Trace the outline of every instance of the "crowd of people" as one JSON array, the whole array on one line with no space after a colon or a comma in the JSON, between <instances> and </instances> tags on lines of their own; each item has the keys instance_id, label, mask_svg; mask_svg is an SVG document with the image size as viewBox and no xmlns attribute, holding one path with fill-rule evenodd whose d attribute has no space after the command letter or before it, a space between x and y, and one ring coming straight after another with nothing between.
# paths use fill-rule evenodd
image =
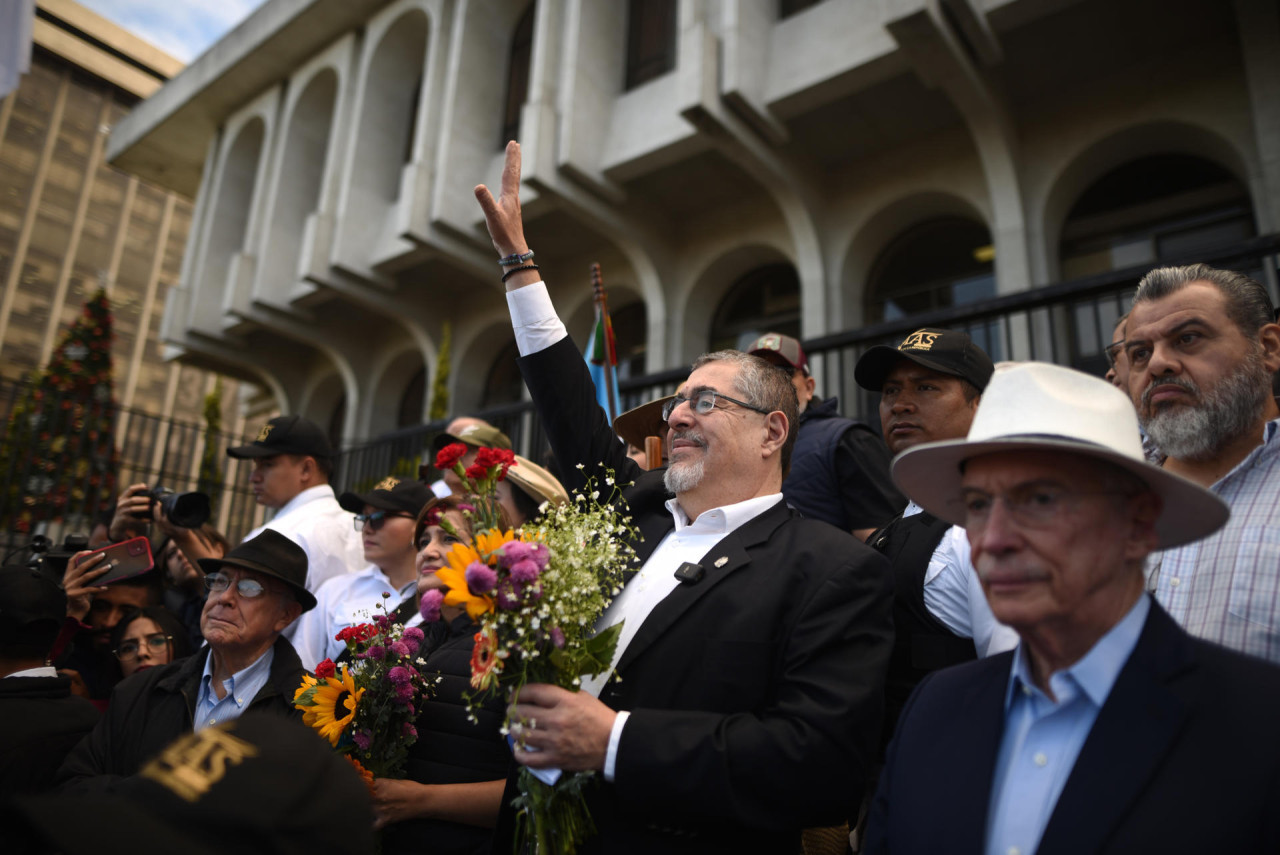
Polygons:
<instances>
[{"instance_id":1,"label":"crowd of people","mask_svg":"<svg viewBox=\"0 0 1280 855\"><path fill-rule=\"evenodd\" d=\"M553 453L546 468L518 455L498 493L505 524L521 527L607 469L624 486L625 512L639 533L636 564L599 625L623 624L612 663L579 691L532 683L509 700L523 737L510 747L502 732L503 702L467 709L474 618L455 606L426 621L418 608L454 542L471 542L470 496L453 471L387 478L366 491L337 493L330 483L334 453L320 427L296 414L270 419L252 442L226 451L251 462L254 497L275 515L234 546L209 526L176 526L140 483L123 490L104 536L111 543L148 535L156 544L154 570L102 584L113 564L100 550L75 554L59 580L31 568L0 571L0 796L19 840L36 851L88 852L95 838L67 826L63 810L77 804L102 819L100 835L162 828L170 844L204 848L200 835L257 852L322 821L349 852L368 851L378 828L382 852L510 852L515 828L511 783L516 765L599 773L584 795L597 828L584 852L977 853L1276 851L1280 841L1280 749L1272 725L1280 711L1280 418L1272 387L1280 365L1280 327L1265 288L1245 275L1200 265L1152 270L1111 338L1105 379L1046 363L994 363L965 333L928 327L860 356L855 382L879 396L879 430L841 416L837 400L819 398L802 343L777 333L699 358L679 390L608 422L525 241L519 201L520 147L510 144L499 193L475 191L503 270L521 370ZM317 663L345 655L338 634L382 609L423 633L423 669L440 681L420 710L404 778L376 778L368 789L293 719L292 694ZM502 431L476 418L455 419L432 450L461 442L468 466L483 447L512 448ZM642 451L657 436L661 461Z\"/></svg>"}]
</instances>

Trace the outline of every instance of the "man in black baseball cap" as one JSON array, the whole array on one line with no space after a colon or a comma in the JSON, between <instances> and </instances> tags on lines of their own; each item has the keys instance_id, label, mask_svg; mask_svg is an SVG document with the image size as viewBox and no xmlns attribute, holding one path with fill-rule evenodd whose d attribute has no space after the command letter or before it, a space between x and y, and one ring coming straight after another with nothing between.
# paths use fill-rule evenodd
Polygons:
<instances>
[{"instance_id":1,"label":"man in black baseball cap","mask_svg":"<svg viewBox=\"0 0 1280 855\"><path fill-rule=\"evenodd\" d=\"M58 775L64 792L99 792L113 790L121 779L137 774L144 764L180 735L231 720L252 709L297 717L291 702L305 672L293 647L280 633L303 612L314 607L315 599L306 587L307 557L300 547L276 531L268 530L232 549L225 557L199 560L209 594L201 618L201 631L208 645L198 653L140 673L116 686L107 713L90 735L71 752Z\"/></svg>"},{"instance_id":2,"label":"man in black baseball cap","mask_svg":"<svg viewBox=\"0 0 1280 855\"><path fill-rule=\"evenodd\" d=\"M894 616L896 639L886 687L885 738L886 742L911 690L926 675L936 669L1005 650L1017 644L1016 633L995 621L970 563L968 540L962 527L952 527L910 502L905 511L866 541L891 559L896 581ZM981 395L993 373L993 361L965 332L923 327L906 336L898 346L876 346L864 353L855 366L855 380L864 388L881 393L879 411L885 444L895 454L924 442L961 439L967 435Z\"/></svg>"},{"instance_id":3,"label":"man in black baseball cap","mask_svg":"<svg viewBox=\"0 0 1280 855\"><path fill-rule=\"evenodd\" d=\"M140 771L107 795L51 795L26 799L6 812L7 843L13 852L48 851L89 855L172 853L199 855L233 852L243 855L301 855L319 850L361 855L374 852L373 815L369 789L352 766L309 727L277 716L252 712L244 717L182 736L152 757Z\"/></svg>"},{"instance_id":4,"label":"man in black baseball cap","mask_svg":"<svg viewBox=\"0 0 1280 855\"><path fill-rule=\"evenodd\" d=\"M899 512L907 501L896 488L889 473L890 458L873 427L839 415L837 397L823 399L815 394L816 380L811 376L807 357L798 339L771 331L757 338L745 350L786 371L797 394L800 415L790 469L781 488L786 501L807 517L825 521L863 540Z\"/></svg>"},{"instance_id":5,"label":"man in black baseball cap","mask_svg":"<svg viewBox=\"0 0 1280 855\"><path fill-rule=\"evenodd\" d=\"M0 567L0 734L0 803L17 794L39 792L52 787L56 771L66 755L96 723L99 714L89 700L70 694L71 679L58 675L47 659L66 617L67 598L57 584L41 572L25 567Z\"/></svg>"},{"instance_id":6,"label":"man in black baseball cap","mask_svg":"<svg viewBox=\"0 0 1280 855\"><path fill-rule=\"evenodd\" d=\"M418 576L415 560L418 554L414 543L415 518L433 495L429 487L414 479L388 476L366 493L346 492L339 497L340 506L355 514L354 525L360 533L366 567L358 572L327 580L316 593L317 607L300 618L291 639L304 665L310 669L325 658L336 660L345 648L345 643L334 638L339 631L355 624L367 622L382 609L390 612L416 593Z\"/></svg>"},{"instance_id":7,"label":"man in black baseball cap","mask_svg":"<svg viewBox=\"0 0 1280 855\"><path fill-rule=\"evenodd\" d=\"M252 465L249 482L257 503L277 512L264 524L246 535L246 541L269 529L278 531L300 546L308 557L307 589L314 593L328 579L357 571L364 564L360 539L353 527L351 514L342 509L329 482L333 469L333 450L325 433L316 423L297 415L273 417L262 426L252 443L226 449L230 457L247 461Z\"/></svg>"}]
</instances>

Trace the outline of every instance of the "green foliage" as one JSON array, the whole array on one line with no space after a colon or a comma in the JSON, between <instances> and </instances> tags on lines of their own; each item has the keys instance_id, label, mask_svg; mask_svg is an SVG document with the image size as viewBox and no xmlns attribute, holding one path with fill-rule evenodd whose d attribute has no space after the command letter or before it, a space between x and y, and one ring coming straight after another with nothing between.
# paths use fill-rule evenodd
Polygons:
<instances>
[{"instance_id":1,"label":"green foliage","mask_svg":"<svg viewBox=\"0 0 1280 855\"><path fill-rule=\"evenodd\" d=\"M428 420L432 422L443 420L449 415L449 401L448 384L451 367L450 357L451 341L451 325L447 320L443 325L442 337L437 357L437 367L432 387L432 393L428 415Z\"/></svg>"},{"instance_id":2,"label":"green foliage","mask_svg":"<svg viewBox=\"0 0 1280 855\"><path fill-rule=\"evenodd\" d=\"M211 505L215 509L221 496L224 484L222 470L220 466L222 445L220 438L222 426L222 408L223 388L221 378L217 378L213 391L205 396L203 415L205 423L204 437L205 441L200 463L197 490L209 496Z\"/></svg>"},{"instance_id":3,"label":"green foliage","mask_svg":"<svg viewBox=\"0 0 1280 855\"><path fill-rule=\"evenodd\" d=\"M106 291L100 288L86 303L79 318L61 336L46 368L32 373L26 388L13 408L0 443L0 482L8 485L0 499L0 525L28 533L38 522L63 518L68 514L93 514L114 500L118 455L113 436L116 403L113 396L112 363L112 318Z\"/></svg>"}]
</instances>

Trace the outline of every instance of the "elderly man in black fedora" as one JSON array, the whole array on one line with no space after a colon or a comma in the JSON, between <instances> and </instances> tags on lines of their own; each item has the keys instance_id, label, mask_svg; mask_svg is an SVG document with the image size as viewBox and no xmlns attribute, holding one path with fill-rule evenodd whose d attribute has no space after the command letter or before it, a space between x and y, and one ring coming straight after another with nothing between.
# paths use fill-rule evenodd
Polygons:
<instances>
[{"instance_id":1,"label":"elderly man in black fedora","mask_svg":"<svg viewBox=\"0 0 1280 855\"><path fill-rule=\"evenodd\" d=\"M291 700L305 672L293 647L280 633L301 614L315 606L316 600L306 587L307 559L301 548L279 532L267 529L220 559L200 559L209 596L201 616L201 630L208 644L197 654L134 675L116 686L106 714L91 733L71 752L58 775L63 791L111 791L122 778L136 774L144 764L178 736L235 718L252 709L294 716Z\"/></svg>"}]
</instances>

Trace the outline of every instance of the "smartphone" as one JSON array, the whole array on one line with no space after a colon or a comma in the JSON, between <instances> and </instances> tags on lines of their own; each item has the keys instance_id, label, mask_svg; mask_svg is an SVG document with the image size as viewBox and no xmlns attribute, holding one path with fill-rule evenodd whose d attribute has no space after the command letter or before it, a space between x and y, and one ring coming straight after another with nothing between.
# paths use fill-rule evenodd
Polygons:
<instances>
[{"instance_id":1,"label":"smartphone","mask_svg":"<svg viewBox=\"0 0 1280 855\"><path fill-rule=\"evenodd\" d=\"M107 556L105 562L111 569L91 583L96 586L102 586L140 575L153 569L154 565L149 539L144 536L140 536L93 551Z\"/></svg>"}]
</instances>

